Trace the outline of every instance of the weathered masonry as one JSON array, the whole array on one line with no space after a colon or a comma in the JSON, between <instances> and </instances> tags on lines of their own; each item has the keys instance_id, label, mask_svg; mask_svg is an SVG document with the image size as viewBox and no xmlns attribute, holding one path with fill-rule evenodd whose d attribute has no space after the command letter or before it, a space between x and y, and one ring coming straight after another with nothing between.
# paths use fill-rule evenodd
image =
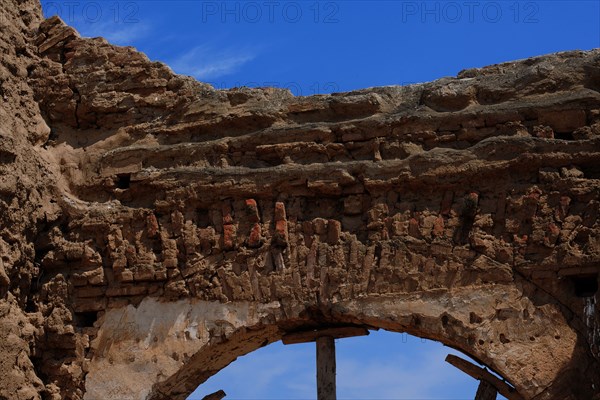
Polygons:
<instances>
[{"instance_id":1,"label":"weathered masonry","mask_svg":"<svg viewBox=\"0 0 600 400\"><path fill-rule=\"evenodd\" d=\"M195 387L240 356L296 332L350 327L405 332L439 341L467 353L504 378L523 399L600 399L598 276L600 258L600 51L568 52L460 72L458 76L429 83L309 97L295 97L285 90L244 88L222 91L179 75L130 48L114 47L102 39L84 39L56 18L43 21L39 4L32 0L1 0L0 80L0 296L0 399L184 399Z\"/></svg>"}]
</instances>

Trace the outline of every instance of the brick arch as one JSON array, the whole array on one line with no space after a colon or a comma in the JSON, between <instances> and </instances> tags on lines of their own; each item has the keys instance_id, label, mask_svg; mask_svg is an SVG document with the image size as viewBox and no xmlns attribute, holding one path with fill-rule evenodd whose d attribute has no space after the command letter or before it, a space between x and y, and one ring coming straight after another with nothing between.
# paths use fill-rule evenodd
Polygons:
<instances>
[{"instance_id":1,"label":"brick arch","mask_svg":"<svg viewBox=\"0 0 600 400\"><path fill-rule=\"evenodd\" d=\"M105 315L95 345L96 353L86 380L86 398L185 399L203 382L240 356L278 340L287 332L301 329L349 324L408 333L440 342L462 351L493 369L514 385L525 398L546 399L567 398L569 385L574 376L583 372L572 364L572 359L584 353L576 332L572 331L558 309L534 304L522 291L511 285L489 285L482 291L464 290L450 293L446 291L425 295L369 296L308 308L284 304L230 303L224 305L199 301L180 300L169 304L146 298L139 306L113 310Z\"/></svg>"}]
</instances>

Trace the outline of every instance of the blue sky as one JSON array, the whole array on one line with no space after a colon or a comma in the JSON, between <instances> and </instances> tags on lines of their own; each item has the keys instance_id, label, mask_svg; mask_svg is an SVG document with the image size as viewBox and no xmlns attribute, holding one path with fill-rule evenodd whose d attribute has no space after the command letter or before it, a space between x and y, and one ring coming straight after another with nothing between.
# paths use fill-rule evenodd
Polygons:
<instances>
[{"instance_id":1,"label":"blue sky","mask_svg":"<svg viewBox=\"0 0 600 400\"><path fill-rule=\"evenodd\" d=\"M296 1L274 0L250 1L164 1L158 0L132 1L42 0L46 14L58 14L86 36L103 35L115 44L134 46L152 59L166 62L178 73L192 75L219 88L239 86L269 86L288 87L296 96L384 85L394 85L428 81L445 76L453 76L462 69L481 66L559 51L600 47L600 8L597 1L375 1Z\"/></svg>"},{"instance_id":2,"label":"blue sky","mask_svg":"<svg viewBox=\"0 0 600 400\"><path fill-rule=\"evenodd\" d=\"M176 1L98 1L76 0L54 1L42 0L46 16L57 14L86 36L103 36L115 44L134 46L152 59L168 63L175 72L193 76L218 88L241 86L274 86L288 88L296 95L336 92L383 85L403 85L456 75L460 70L559 51L600 47L600 6L598 1L319 1ZM340 398L403 399L473 399L478 383L442 361L449 350L437 343L398 334L375 332L370 337L338 340L338 385ZM222 388L229 394L228 398L249 399L314 398L314 345L285 346L277 343L243 357L209 380L191 398L196 399Z\"/></svg>"},{"instance_id":3,"label":"blue sky","mask_svg":"<svg viewBox=\"0 0 600 400\"><path fill-rule=\"evenodd\" d=\"M381 331L376 331L367 336L336 340L337 384L338 399L467 400L472 400L476 393L478 382L444 361L447 354L464 355L439 343L404 334ZM191 396L188 400L200 400L204 396L223 388L228 395L225 399L312 399L316 398L315 378L316 374L315 343L310 343L285 346L278 342L240 358L218 374L212 377Z\"/></svg>"}]
</instances>

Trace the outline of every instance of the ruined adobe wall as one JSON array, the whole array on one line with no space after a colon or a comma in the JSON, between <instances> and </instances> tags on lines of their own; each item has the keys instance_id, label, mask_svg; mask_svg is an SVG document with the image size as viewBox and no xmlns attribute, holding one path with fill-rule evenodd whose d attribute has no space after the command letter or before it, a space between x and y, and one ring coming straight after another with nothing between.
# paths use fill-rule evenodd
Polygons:
<instances>
[{"instance_id":1,"label":"ruined adobe wall","mask_svg":"<svg viewBox=\"0 0 600 400\"><path fill-rule=\"evenodd\" d=\"M575 280L596 273L600 260L599 196L600 192L600 51L570 52L461 72L458 77L404 87L373 88L350 93L296 98L285 90L240 88L222 92L173 72L132 49L112 46L102 39L84 39L56 18L42 22L38 5L2 0L2 10L33 10L5 23L13 36L1 43L12 56L3 58L3 110L2 179L2 198L3 287L11 289L0 303L0 334L18 344L2 347L2 376L21 376L0 386L0 397L13 398L19 387L35 398L134 398L185 398L199 383L242 354L280 338L286 331L319 324L348 323L414 333L460 348L504 375L526 399L591 398L600 386L595 299L577 297ZM159 326L145 326L143 315L184 315L184 323L164 317Z\"/></svg>"},{"instance_id":2,"label":"ruined adobe wall","mask_svg":"<svg viewBox=\"0 0 600 400\"><path fill-rule=\"evenodd\" d=\"M0 399L38 399L46 387L31 359L38 355L40 338L44 335L44 325L50 327L53 322L45 322L41 307L34 306L32 295L43 272L36 261L36 240L47 221L59 212L59 207L51 202L58 192L54 191L47 164L42 160L38 152L39 146L46 142L50 129L42 117L31 87L28 83L28 74L39 58L37 47L33 44L41 18L41 8L37 1L23 1L1 0L0 5L0 132Z\"/></svg>"}]
</instances>

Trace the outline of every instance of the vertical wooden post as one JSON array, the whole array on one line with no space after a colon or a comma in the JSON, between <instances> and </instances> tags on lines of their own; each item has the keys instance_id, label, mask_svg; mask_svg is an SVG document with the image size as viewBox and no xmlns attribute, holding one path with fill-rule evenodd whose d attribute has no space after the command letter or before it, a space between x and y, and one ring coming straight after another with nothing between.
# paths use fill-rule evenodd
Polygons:
<instances>
[{"instance_id":1,"label":"vertical wooden post","mask_svg":"<svg viewBox=\"0 0 600 400\"><path fill-rule=\"evenodd\" d=\"M329 336L323 336L316 339L317 357L317 388L318 400L336 400L336 370L335 347L335 342L333 337Z\"/></svg>"},{"instance_id":2,"label":"vertical wooden post","mask_svg":"<svg viewBox=\"0 0 600 400\"><path fill-rule=\"evenodd\" d=\"M497 400L497 389L485 380L481 380L476 394L475 400Z\"/></svg>"},{"instance_id":3,"label":"vertical wooden post","mask_svg":"<svg viewBox=\"0 0 600 400\"><path fill-rule=\"evenodd\" d=\"M369 332L367 328L356 326L335 326L333 327L324 327L321 329L316 329L302 330L288 333L282 337L282 342L287 345L301 343L316 342L317 376L317 400L336 400L336 370L335 347L335 339L359 336L367 336Z\"/></svg>"}]
</instances>

